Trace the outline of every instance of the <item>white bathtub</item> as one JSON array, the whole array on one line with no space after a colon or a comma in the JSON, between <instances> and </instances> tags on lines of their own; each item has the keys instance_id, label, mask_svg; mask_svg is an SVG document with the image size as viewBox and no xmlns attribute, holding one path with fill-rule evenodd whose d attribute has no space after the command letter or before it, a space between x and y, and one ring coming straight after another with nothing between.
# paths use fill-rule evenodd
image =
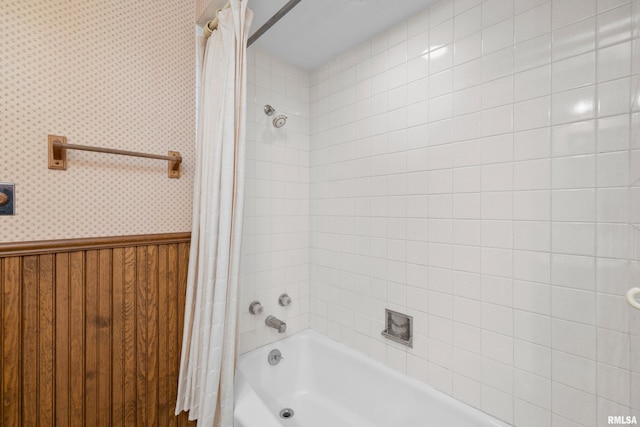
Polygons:
<instances>
[{"instance_id":1,"label":"white bathtub","mask_svg":"<svg viewBox=\"0 0 640 427\"><path fill-rule=\"evenodd\" d=\"M260 348L240 356L235 385L235 427L466 427L503 426L507 425L448 396L391 369L311 330L305 330L283 340ZM280 350L283 358L278 365L273 366L268 363L268 353L274 349ZM282 419L279 414L283 408L291 408L295 412L292 418Z\"/></svg>"}]
</instances>

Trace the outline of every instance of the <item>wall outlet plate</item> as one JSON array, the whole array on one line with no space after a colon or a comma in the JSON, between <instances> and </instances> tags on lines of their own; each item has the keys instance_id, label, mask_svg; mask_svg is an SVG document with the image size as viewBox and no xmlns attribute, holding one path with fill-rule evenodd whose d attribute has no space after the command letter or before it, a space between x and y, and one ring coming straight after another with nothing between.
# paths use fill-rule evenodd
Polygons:
<instances>
[{"instance_id":1,"label":"wall outlet plate","mask_svg":"<svg viewBox=\"0 0 640 427\"><path fill-rule=\"evenodd\" d=\"M14 215L15 203L14 197L15 195L15 185L12 183L8 183L0 182L0 200L0 215Z\"/></svg>"}]
</instances>

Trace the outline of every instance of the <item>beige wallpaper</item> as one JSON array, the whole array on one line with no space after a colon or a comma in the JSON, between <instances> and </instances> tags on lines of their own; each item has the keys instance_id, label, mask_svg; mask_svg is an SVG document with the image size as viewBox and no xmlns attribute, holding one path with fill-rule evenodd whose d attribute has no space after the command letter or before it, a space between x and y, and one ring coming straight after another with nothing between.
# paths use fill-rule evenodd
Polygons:
<instances>
[{"instance_id":1,"label":"beige wallpaper","mask_svg":"<svg viewBox=\"0 0 640 427\"><path fill-rule=\"evenodd\" d=\"M51 0L4 0L0 5L0 167L0 181L16 183L16 216L0 216L0 242L189 231L191 219L195 94L194 0L113 0L97 1ZM167 179L167 162L69 150L67 171L52 171L47 168L46 134L66 135L70 143L163 154L170 150L180 151L184 159L181 180Z\"/></svg>"}]
</instances>

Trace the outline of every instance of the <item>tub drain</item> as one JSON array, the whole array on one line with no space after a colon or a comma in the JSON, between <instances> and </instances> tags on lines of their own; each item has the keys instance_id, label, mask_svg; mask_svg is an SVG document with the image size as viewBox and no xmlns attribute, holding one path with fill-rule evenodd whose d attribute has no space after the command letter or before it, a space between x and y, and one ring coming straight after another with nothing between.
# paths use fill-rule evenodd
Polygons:
<instances>
[{"instance_id":1,"label":"tub drain","mask_svg":"<svg viewBox=\"0 0 640 427\"><path fill-rule=\"evenodd\" d=\"M294 415L294 411L290 408L285 408L281 410L279 414L281 418L285 419L289 419L293 417Z\"/></svg>"}]
</instances>

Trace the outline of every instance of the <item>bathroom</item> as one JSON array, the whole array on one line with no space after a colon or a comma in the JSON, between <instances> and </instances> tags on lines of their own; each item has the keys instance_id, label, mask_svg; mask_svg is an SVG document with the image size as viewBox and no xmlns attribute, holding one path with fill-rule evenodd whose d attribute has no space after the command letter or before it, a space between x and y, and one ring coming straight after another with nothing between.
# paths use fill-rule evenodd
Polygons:
<instances>
[{"instance_id":1,"label":"bathroom","mask_svg":"<svg viewBox=\"0 0 640 427\"><path fill-rule=\"evenodd\" d=\"M640 281L640 2L636 0L494 0L334 1L302 0L246 50L246 117L244 203L236 330L239 367L256 352L280 349L284 365L292 359L290 340L310 332L380 368L384 375L424 388L504 425L541 427L631 424L640 417L640 313L626 296ZM0 203L0 214L1 425L193 425L185 411L175 416L187 291L200 115L205 38L203 28L226 2L215 0L69 2L58 0L6 0L0 7L4 24L0 28L0 194L10 194L11 204ZM385 337L388 309L412 319L411 346ZM64 143L181 157L178 163L60 148ZM287 0L248 0L254 13L250 35L286 4ZM304 408L288 404L296 413L280 425L303 425ZM287 325L283 333L264 324L270 314ZM60 157L65 152L66 171L50 168ZM277 116L287 116L281 128L273 125ZM248 311L257 300L263 311ZM385 396L384 384L373 394ZM262 357L260 369L271 368ZM284 293L291 303L279 304Z\"/></svg>"}]
</instances>

